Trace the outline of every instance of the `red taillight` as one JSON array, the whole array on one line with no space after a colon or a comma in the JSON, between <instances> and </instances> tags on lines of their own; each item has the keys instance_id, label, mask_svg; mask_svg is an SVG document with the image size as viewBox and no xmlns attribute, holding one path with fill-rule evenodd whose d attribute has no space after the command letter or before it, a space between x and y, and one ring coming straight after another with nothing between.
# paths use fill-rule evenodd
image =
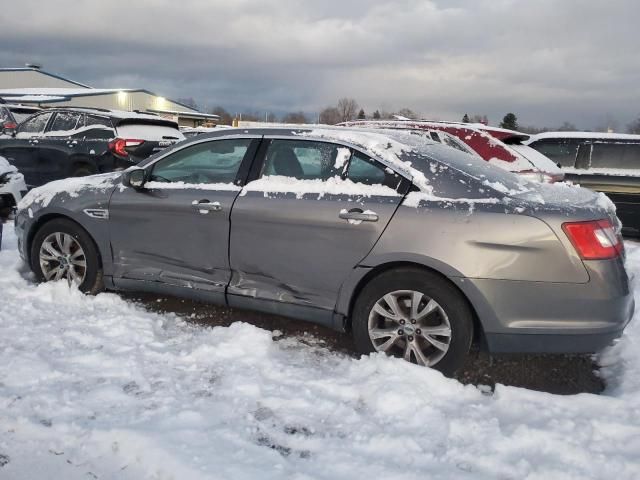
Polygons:
<instances>
[{"instance_id":1,"label":"red taillight","mask_svg":"<svg viewBox=\"0 0 640 480\"><path fill-rule=\"evenodd\" d=\"M4 129L13 130L17 129L17 124L14 122L9 121L7 122L6 122L2 125Z\"/></svg>"},{"instance_id":2,"label":"red taillight","mask_svg":"<svg viewBox=\"0 0 640 480\"><path fill-rule=\"evenodd\" d=\"M562 227L576 249L581 258L585 260L597 260L615 258L621 253L624 247L620 237L616 236L612 223L608 220L564 223Z\"/></svg>"},{"instance_id":3,"label":"red taillight","mask_svg":"<svg viewBox=\"0 0 640 480\"><path fill-rule=\"evenodd\" d=\"M116 138L107 144L109 149L115 154L122 157L128 157L129 153L126 149L128 147L133 147L141 145L145 140L133 139L128 139Z\"/></svg>"}]
</instances>

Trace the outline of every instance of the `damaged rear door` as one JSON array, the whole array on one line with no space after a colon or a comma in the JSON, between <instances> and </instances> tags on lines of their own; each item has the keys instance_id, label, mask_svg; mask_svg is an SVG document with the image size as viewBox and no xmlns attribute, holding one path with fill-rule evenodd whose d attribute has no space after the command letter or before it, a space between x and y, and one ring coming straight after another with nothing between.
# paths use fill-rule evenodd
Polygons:
<instances>
[{"instance_id":1,"label":"damaged rear door","mask_svg":"<svg viewBox=\"0 0 640 480\"><path fill-rule=\"evenodd\" d=\"M410 182L375 160L349 147L333 143L285 138L264 139L247 184L233 206L231 217L230 263L232 275L227 297L229 305L249 307L296 316L300 316L298 307L311 307L302 315L308 318L317 312L315 320L320 322L333 311L340 287L349 273L371 250L395 212L409 186Z\"/></svg>"}]
</instances>

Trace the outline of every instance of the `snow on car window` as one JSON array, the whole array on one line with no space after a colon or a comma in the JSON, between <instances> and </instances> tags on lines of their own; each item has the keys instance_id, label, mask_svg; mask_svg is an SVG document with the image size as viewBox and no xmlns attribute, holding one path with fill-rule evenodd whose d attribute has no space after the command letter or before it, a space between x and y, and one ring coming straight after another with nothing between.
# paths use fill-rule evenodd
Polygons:
<instances>
[{"instance_id":1,"label":"snow on car window","mask_svg":"<svg viewBox=\"0 0 640 480\"><path fill-rule=\"evenodd\" d=\"M263 176L263 177L247 184L244 188L241 195L245 196L247 192L263 192L264 196L268 198L270 194L285 193L294 193L297 198L302 198L307 194L317 195L319 200L326 195L345 195L369 197L372 196L399 196L398 192L391 188L383 185L365 185L361 183L356 183L348 179L341 179L337 176L326 180L317 179L307 180L284 176Z\"/></svg>"}]
</instances>

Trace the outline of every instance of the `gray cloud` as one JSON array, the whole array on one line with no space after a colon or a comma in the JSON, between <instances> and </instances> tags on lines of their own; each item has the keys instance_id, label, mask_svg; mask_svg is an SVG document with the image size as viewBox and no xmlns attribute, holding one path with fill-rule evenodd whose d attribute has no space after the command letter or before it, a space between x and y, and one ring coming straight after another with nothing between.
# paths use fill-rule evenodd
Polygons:
<instances>
[{"instance_id":1,"label":"gray cloud","mask_svg":"<svg viewBox=\"0 0 640 480\"><path fill-rule=\"evenodd\" d=\"M0 10L0 66L17 66L29 61L41 61L46 69L98 87L144 87L171 98L192 96L202 104L221 104L234 109L315 111L343 96L354 96L365 109L410 107L428 117L458 120L464 113L485 113L496 123L509 110L517 113L522 124L557 125L566 119L586 129L613 116L622 126L640 113L640 64L637 60L636 43L640 4L632 0L587 1L459 0L328 0L321 2L306 0L218 0L77 2L72 0L49 2L22 0Z\"/></svg>"}]
</instances>

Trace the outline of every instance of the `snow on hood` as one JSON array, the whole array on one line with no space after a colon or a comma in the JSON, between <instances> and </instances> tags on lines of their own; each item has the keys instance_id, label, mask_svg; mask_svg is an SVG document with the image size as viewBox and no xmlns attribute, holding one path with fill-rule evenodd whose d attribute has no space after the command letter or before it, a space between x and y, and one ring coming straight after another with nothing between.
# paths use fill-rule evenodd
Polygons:
<instances>
[{"instance_id":1,"label":"snow on hood","mask_svg":"<svg viewBox=\"0 0 640 480\"><path fill-rule=\"evenodd\" d=\"M25 209L37 203L40 207L47 207L54 198L58 195L66 194L70 198L77 198L81 192L88 189L105 191L114 186L114 180L120 176L122 172L112 172L84 177L74 177L50 182L42 186L35 188L28 192L18 205L19 210Z\"/></svg>"}]
</instances>

